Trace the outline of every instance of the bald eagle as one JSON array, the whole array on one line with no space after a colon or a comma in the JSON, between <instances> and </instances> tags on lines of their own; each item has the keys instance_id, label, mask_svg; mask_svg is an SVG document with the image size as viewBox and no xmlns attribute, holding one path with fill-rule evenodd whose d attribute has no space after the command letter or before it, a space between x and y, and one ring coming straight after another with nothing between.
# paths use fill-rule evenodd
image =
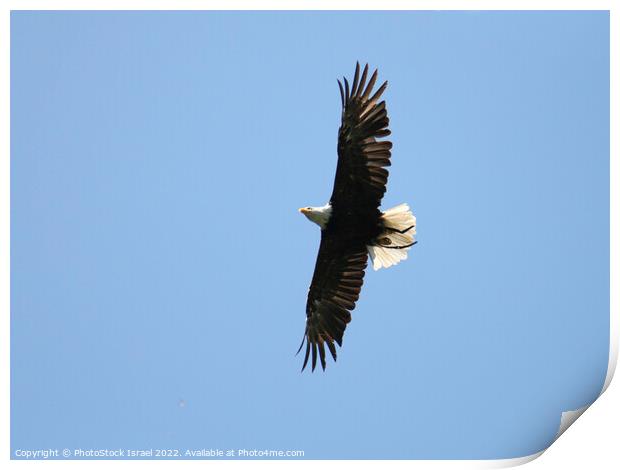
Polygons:
<instances>
[{"instance_id":1,"label":"bald eagle","mask_svg":"<svg viewBox=\"0 0 620 470\"><path fill-rule=\"evenodd\" d=\"M337 356L334 341L341 347L344 332L360 294L369 254L374 270L390 267L407 258L407 250L415 244L416 220L406 203L383 212L379 209L386 187L390 162L392 143L378 138L390 135L385 101L378 102L387 85L386 80L371 97L377 77L376 69L366 84L369 65L365 66L360 78L360 66L357 62L352 86L344 77L344 87L338 79L342 108L341 123L338 136L338 161L332 195L328 203L320 207L303 207L298 210L321 228L321 242L306 305L306 324L304 336L297 353L306 345L302 371L306 368L311 352L313 372L317 362L317 350L324 371L326 366L325 344L335 361Z\"/></svg>"}]
</instances>

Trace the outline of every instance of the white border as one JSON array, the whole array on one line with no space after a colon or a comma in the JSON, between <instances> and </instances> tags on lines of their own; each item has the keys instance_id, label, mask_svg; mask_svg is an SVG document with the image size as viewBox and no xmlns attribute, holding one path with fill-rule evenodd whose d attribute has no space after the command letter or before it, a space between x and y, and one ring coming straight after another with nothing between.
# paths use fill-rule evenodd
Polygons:
<instances>
[{"instance_id":1,"label":"white border","mask_svg":"<svg viewBox=\"0 0 620 470\"><path fill-rule=\"evenodd\" d=\"M3 3L0 36L0 64L5 72L1 74L0 103L5 103L5 109L0 118L0 142L2 146L0 165L0 267L0 303L4 321L0 333L0 343L3 371L0 380L1 395L0 416L10 417L9 386L10 372L10 256L10 190L10 129L10 10L203 10L392 10L610 10L610 46L611 74L610 147L610 286L618 286L618 239L619 189L612 183L618 180L618 139L613 130L618 130L618 52L619 10L612 0L519 0L425 0L398 1L342 0L289 1L282 0L260 1L236 0L232 1L166 0L93 0L88 2L73 0L45 1L9 1ZM587 415L582 420L596 423L586 432L580 432L581 439L570 446L562 445L570 436L564 437L551 448L563 447L565 454L553 451L554 460L550 462L537 461L537 464L556 464L565 469L579 468L597 458L591 455L585 463L579 449L600 441L607 442L606 448L598 447L598 461L607 465L620 462L619 453L608 436L616 436L617 432L606 432L618 423L610 421L618 416L620 394L617 385L606 399L596 401L593 407L598 411L590 420ZM378 465L394 468L502 468L531 462L543 452L515 459L496 460L436 461L369 461ZM615 371L618 354L619 319L618 314L618 293L610 288L610 351L607 375L601 394L608 388ZM223 467L249 465L259 468L316 466L316 461L217 461L209 461L208 466ZM110 466L110 461L33 461L11 460L5 463L11 466L32 465L48 465L56 468L68 466ZM179 465L205 466L205 461L116 461L114 465L124 466L137 465L145 467ZM10 419L0 427L0 448L3 462L10 458ZM564 413L558 437L586 410L587 406L574 412ZM323 461L322 465L352 468L371 464L367 461ZM601 411L601 401L605 401L607 410ZM575 455L581 456L582 460L574 460Z\"/></svg>"}]
</instances>

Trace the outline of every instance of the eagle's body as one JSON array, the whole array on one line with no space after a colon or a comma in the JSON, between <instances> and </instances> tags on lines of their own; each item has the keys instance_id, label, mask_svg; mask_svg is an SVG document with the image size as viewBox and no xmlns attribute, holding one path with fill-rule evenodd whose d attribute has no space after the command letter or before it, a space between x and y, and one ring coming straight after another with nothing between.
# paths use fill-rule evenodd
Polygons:
<instances>
[{"instance_id":1,"label":"eagle's body","mask_svg":"<svg viewBox=\"0 0 620 470\"><path fill-rule=\"evenodd\" d=\"M387 114L384 101L377 103L387 85L386 81L373 96L369 96L377 78L376 70L365 87L368 68L366 64L360 80L358 63L351 89L345 77L345 88L339 83L343 109L338 141L338 162L332 195L328 204L321 207L305 207L299 211L321 227L321 242L306 307L305 356L302 371L306 366L312 351L312 371L316 367L317 353L325 370L325 344L336 361L335 341L341 347L343 334L359 296L369 254L375 270L396 264L407 257L407 250L414 244L415 218L405 203L383 212L379 209L386 187L392 144L388 141L377 141L377 138L389 135Z\"/></svg>"}]
</instances>

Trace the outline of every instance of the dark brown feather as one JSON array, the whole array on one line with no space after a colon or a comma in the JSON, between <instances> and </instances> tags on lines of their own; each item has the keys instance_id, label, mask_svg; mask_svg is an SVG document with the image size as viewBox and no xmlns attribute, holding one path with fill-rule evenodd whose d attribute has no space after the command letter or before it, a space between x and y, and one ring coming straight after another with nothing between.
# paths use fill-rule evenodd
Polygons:
<instances>
[{"instance_id":1,"label":"dark brown feather","mask_svg":"<svg viewBox=\"0 0 620 470\"><path fill-rule=\"evenodd\" d=\"M340 90L341 102L343 109L345 106L345 101L343 88L341 83L339 79L338 81L339 89Z\"/></svg>"},{"instance_id":2,"label":"dark brown feather","mask_svg":"<svg viewBox=\"0 0 620 470\"><path fill-rule=\"evenodd\" d=\"M363 94L360 98L362 101L366 101L375 83L378 76L378 70L375 70Z\"/></svg>"},{"instance_id":3,"label":"dark brown feather","mask_svg":"<svg viewBox=\"0 0 620 470\"><path fill-rule=\"evenodd\" d=\"M363 71L359 86L357 92L358 98L364 87L367 76L368 68L368 64L366 64Z\"/></svg>"},{"instance_id":4,"label":"dark brown feather","mask_svg":"<svg viewBox=\"0 0 620 470\"><path fill-rule=\"evenodd\" d=\"M357 62L355 71L354 76L354 80L351 89L351 96L356 96L356 94L359 78L359 62Z\"/></svg>"}]
</instances>

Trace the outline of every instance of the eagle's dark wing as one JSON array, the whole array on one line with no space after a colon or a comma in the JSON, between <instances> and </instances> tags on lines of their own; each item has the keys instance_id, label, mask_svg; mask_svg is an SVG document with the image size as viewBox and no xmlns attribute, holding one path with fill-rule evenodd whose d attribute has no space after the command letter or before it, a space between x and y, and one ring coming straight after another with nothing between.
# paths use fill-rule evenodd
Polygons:
<instances>
[{"instance_id":1,"label":"eagle's dark wing","mask_svg":"<svg viewBox=\"0 0 620 470\"><path fill-rule=\"evenodd\" d=\"M374 214L379 206L386 189L388 171L384 168L390 165L392 143L388 141L379 141L375 139L390 135L388 127L389 121L384 101L378 102L387 85L386 80L371 97L372 90L377 78L377 70L373 73L367 85L366 81L368 70L368 64L364 68L361 77L359 63L357 63L353 83L350 89L348 81L344 77L344 90L339 80L342 105L342 117L338 140L338 162L333 191L330 202L335 211L338 207L354 207L363 214Z\"/></svg>"},{"instance_id":2,"label":"eagle's dark wing","mask_svg":"<svg viewBox=\"0 0 620 470\"><path fill-rule=\"evenodd\" d=\"M325 356L325 343L335 361L336 351L334 341L341 347L344 330L351 319L350 311L354 309L359 296L367 263L367 247L362 244L351 245L328 232L322 232L321 242L314 273L308 296L306 311L307 316L305 334L298 352L303 346L305 339L306 343L305 355L302 372L305 368L312 351L312 370L316 369L317 351L324 371L326 365Z\"/></svg>"},{"instance_id":3,"label":"eagle's dark wing","mask_svg":"<svg viewBox=\"0 0 620 470\"><path fill-rule=\"evenodd\" d=\"M306 345L303 371L312 355L312 370L316 368L317 355L320 359L322 368L325 369L325 344L336 361L336 350L334 342L341 346L344 331L360 294L367 262L367 247L363 238L347 236L343 231L347 228L360 227L359 221L370 221L381 215L378 209L384 194L389 172L384 168L390 165L390 151L392 144L388 141L377 142L377 138L389 135L387 114L384 101L377 103L387 85L387 81L371 96L377 77L376 70L366 85L368 70L367 64L360 78L360 67L357 63L352 88L344 78L345 87L339 82L343 109L338 141L338 162L333 191L330 201L332 208L332 218L327 229L322 231L321 243L306 306L307 317L305 335L298 352Z\"/></svg>"}]
</instances>

